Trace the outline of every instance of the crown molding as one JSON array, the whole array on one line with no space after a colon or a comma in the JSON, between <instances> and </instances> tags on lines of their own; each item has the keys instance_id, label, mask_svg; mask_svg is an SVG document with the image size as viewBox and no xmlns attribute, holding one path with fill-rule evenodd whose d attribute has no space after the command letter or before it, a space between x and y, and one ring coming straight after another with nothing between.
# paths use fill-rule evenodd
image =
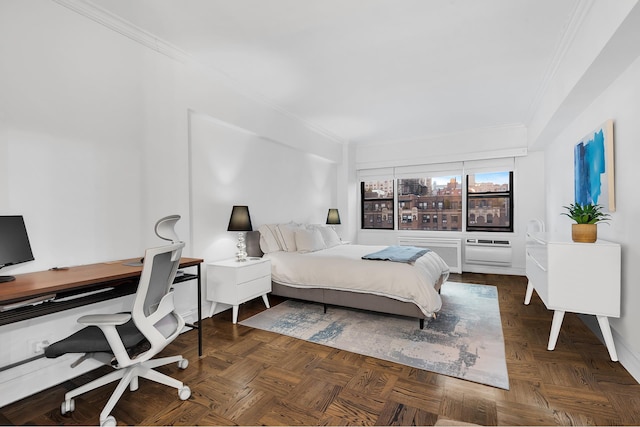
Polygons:
<instances>
[{"instance_id":1,"label":"crown molding","mask_svg":"<svg viewBox=\"0 0 640 427\"><path fill-rule=\"evenodd\" d=\"M309 130L339 144L346 144L347 140L314 123L300 117L276 104L271 100L255 91L244 86L223 71L196 61L190 54L126 20L102 8L87 0L51 0L128 38L181 63L188 63L197 64L203 69L216 74L224 84L252 100L262 104L297 122L301 123Z\"/></svg>"},{"instance_id":2,"label":"crown molding","mask_svg":"<svg viewBox=\"0 0 640 427\"><path fill-rule=\"evenodd\" d=\"M144 30L140 28L128 21L86 0L51 0L71 10L137 42L151 49L180 62L184 63L192 60L191 55L180 49Z\"/></svg>"},{"instance_id":3,"label":"crown molding","mask_svg":"<svg viewBox=\"0 0 640 427\"><path fill-rule=\"evenodd\" d=\"M573 9L563 33L554 51L554 53L547 67L537 91L529 108L527 116L526 123L531 123L533 118L541 104L542 100L548 89L551 82L555 78L559 68L573 42L578 31L581 27L590 10L595 2L595 0L578 0Z\"/></svg>"}]
</instances>

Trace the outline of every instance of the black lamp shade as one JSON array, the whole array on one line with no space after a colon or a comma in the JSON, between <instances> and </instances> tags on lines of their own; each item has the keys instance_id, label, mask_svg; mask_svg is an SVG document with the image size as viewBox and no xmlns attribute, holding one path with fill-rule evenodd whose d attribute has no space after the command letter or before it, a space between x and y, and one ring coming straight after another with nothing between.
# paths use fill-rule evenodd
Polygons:
<instances>
[{"instance_id":1,"label":"black lamp shade","mask_svg":"<svg viewBox=\"0 0 640 427\"><path fill-rule=\"evenodd\" d=\"M252 226L248 206L233 206L231 215L227 231L252 231Z\"/></svg>"},{"instance_id":2,"label":"black lamp shade","mask_svg":"<svg viewBox=\"0 0 640 427\"><path fill-rule=\"evenodd\" d=\"M339 214L338 209L330 209L329 208L327 217L326 224L335 225L341 224L340 218Z\"/></svg>"}]
</instances>

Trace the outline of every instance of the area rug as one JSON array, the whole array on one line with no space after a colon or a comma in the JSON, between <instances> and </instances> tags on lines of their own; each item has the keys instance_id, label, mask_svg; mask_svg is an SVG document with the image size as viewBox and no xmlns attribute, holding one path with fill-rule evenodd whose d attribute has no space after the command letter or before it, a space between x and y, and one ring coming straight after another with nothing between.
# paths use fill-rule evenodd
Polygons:
<instances>
[{"instance_id":1,"label":"area rug","mask_svg":"<svg viewBox=\"0 0 640 427\"><path fill-rule=\"evenodd\" d=\"M505 389L509 388L504 342L497 295L497 288L493 286L447 282L441 287L442 308L435 319L430 320L421 331L418 319L329 306L326 315L321 304L288 300L241 322L242 325L270 331L328 346L458 378Z\"/></svg>"}]
</instances>

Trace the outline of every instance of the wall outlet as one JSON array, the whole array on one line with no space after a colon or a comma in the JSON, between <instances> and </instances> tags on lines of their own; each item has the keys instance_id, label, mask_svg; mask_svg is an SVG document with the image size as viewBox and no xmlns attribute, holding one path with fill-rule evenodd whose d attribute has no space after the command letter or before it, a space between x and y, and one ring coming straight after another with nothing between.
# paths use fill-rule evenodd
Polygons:
<instances>
[{"instance_id":1,"label":"wall outlet","mask_svg":"<svg viewBox=\"0 0 640 427\"><path fill-rule=\"evenodd\" d=\"M50 344L48 340L41 340L37 341L33 340L29 340L29 347L33 355L34 354L39 354L43 353L45 348L49 346Z\"/></svg>"}]
</instances>

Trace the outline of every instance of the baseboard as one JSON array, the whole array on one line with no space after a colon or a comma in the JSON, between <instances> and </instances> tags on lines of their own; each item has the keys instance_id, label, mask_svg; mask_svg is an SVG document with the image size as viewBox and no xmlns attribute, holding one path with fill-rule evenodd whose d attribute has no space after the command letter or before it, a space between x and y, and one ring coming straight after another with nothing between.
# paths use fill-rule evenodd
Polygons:
<instances>
[{"instance_id":1,"label":"baseboard","mask_svg":"<svg viewBox=\"0 0 640 427\"><path fill-rule=\"evenodd\" d=\"M473 273L490 274L515 275L520 276L525 276L526 272L524 268L512 267L493 266L477 264L467 264L463 263L462 268L464 273L465 272Z\"/></svg>"},{"instance_id":2,"label":"baseboard","mask_svg":"<svg viewBox=\"0 0 640 427\"><path fill-rule=\"evenodd\" d=\"M196 307L192 309L180 312L180 316L184 319L186 323L196 324L198 321L198 311ZM203 313L202 317L204 318L205 316L204 311L203 309Z\"/></svg>"},{"instance_id":3,"label":"baseboard","mask_svg":"<svg viewBox=\"0 0 640 427\"><path fill-rule=\"evenodd\" d=\"M85 361L76 368L71 368L69 364L78 359L79 355L75 354L68 354L55 359L40 358L12 369L0 373L0 385L3 390L11 390L11 393L0 393L0 408L65 381L78 376L102 366L99 362L92 360Z\"/></svg>"},{"instance_id":4,"label":"baseboard","mask_svg":"<svg viewBox=\"0 0 640 427\"><path fill-rule=\"evenodd\" d=\"M232 308L232 305L227 304L223 303L218 303L216 304L216 308L215 310L210 317L211 317L217 314ZM210 313L210 305L205 312L206 313ZM207 316L206 314L202 316L204 317L208 317Z\"/></svg>"},{"instance_id":5,"label":"baseboard","mask_svg":"<svg viewBox=\"0 0 640 427\"><path fill-rule=\"evenodd\" d=\"M48 359L43 356L0 372L0 392L0 408L71 379L105 365L95 360L89 358L74 369L69 366L79 358L80 354L67 354L54 359ZM192 309L180 314L189 323L196 323L197 315L197 309ZM181 333L191 330L191 328L185 327ZM12 390L6 394L5 390Z\"/></svg>"},{"instance_id":6,"label":"baseboard","mask_svg":"<svg viewBox=\"0 0 640 427\"><path fill-rule=\"evenodd\" d=\"M640 383L640 354L634 352L628 343L615 329L611 328L611 330L619 362L632 376L636 381ZM604 339L601 332L599 324L595 316L589 315L579 315L579 317L604 345Z\"/></svg>"}]
</instances>

